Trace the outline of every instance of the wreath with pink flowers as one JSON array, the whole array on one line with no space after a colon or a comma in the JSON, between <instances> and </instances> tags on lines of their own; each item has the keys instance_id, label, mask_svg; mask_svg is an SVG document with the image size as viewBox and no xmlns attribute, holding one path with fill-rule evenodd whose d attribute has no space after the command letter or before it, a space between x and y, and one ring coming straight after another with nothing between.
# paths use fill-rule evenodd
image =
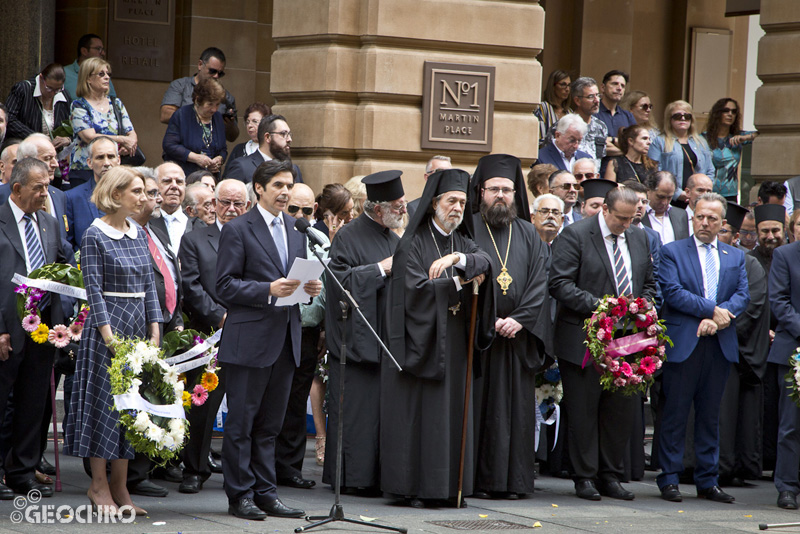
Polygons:
<instances>
[{"instance_id":1,"label":"wreath with pink flowers","mask_svg":"<svg viewBox=\"0 0 800 534\"><path fill-rule=\"evenodd\" d=\"M71 343L78 343L81 338L83 328L89 312L89 308L84 299L78 299L78 312L69 326L61 324L50 327L42 321L39 305L47 290L21 283L15 289L17 296L17 309L23 328L30 336L33 341L40 344L49 343L60 349L67 347ZM76 288L79 294L84 288L83 279L80 270L68 264L52 263L35 270L25 277L31 281L44 280L57 283L54 289L60 289L68 293L67 288Z\"/></svg>"},{"instance_id":2,"label":"wreath with pink flowers","mask_svg":"<svg viewBox=\"0 0 800 534\"><path fill-rule=\"evenodd\" d=\"M667 343L672 347L672 342L666 334L666 328L659 318L653 303L642 298L618 297L607 295L601 299L592 317L585 321L587 351L583 363L584 368L591 361L600 374L600 383L605 390L621 392L626 395L642 393L653 383L655 373L666 360L665 352Z\"/></svg>"}]
</instances>

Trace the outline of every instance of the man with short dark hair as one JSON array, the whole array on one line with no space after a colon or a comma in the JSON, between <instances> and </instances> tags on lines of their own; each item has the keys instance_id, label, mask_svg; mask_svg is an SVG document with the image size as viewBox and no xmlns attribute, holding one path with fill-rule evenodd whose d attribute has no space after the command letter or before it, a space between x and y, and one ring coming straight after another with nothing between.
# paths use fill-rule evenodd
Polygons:
<instances>
[{"instance_id":1,"label":"man with short dark hair","mask_svg":"<svg viewBox=\"0 0 800 534\"><path fill-rule=\"evenodd\" d=\"M591 155L596 161L599 168L601 159L606 156L607 146L607 139L609 135L608 128L604 122L596 116L599 110L601 94L598 89L597 81L588 77L579 77L570 85L570 98L575 111L587 125L588 130L579 145L578 149Z\"/></svg>"},{"instance_id":2,"label":"man with short dark hair","mask_svg":"<svg viewBox=\"0 0 800 534\"><path fill-rule=\"evenodd\" d=\"M631 112L619 106L620 102L624 96L629 77L626 72L619 70L611 70L604 75L600 88L601 94L601 100L597 114L598 118L606 124L609 136L606 143L606 158L623 155L618 145L618 137L620 129L636 124L636 120Z\"/></svg>"},{"instance_id":3,"label":"man with short dark hair","mask_svg":"<svg viewBox=\"0 0 800 534\"><path fill-rule=\"evenodd\" d=\"M291 160L291 152L292 132L284 116L273 114L261 119L256 135L260 145L257 150L251 154L234 160L226 168L225 177L239 180L246 183L250 182L255 171L263 162L275 159L279 161ZM303 183L302 174L298 167L294 165L295 182Z\"/></svg>"},{"instance_id":4,"label":"man with short dark hair","mask_svg":"<svg viewBox=\"0 0 800 534\"><path fill-rule=\"evenodd\" d=\"M745 215L738 232L739 239L738 244L738 248L742 249L745 252L749 252L755 249L758 243L758 230L757 232L755 217L751 208Z\"/></svg>"},{"instance_id":5,"label":"man with short dark hair","mask_svg":"<svg viewBox=\"0 0 800 534\"><path fill-rule=\"evenodd\" d=\"M656 231L664 245L673 241L689 237L688 216L685 210L671 205L671 201L678 184L673 174L667 171L660 171L650 175L645 181L648 188L648 196L649 204L646 217L642 218L642 223Z\"/></svg>"},{"instance_id":6,"label":"man with short dark hair","mask_svg":"<svg viewBox=\"0 0 800 534\"><path fill-rule=\"evenodd\" d=\"M101 37L95 34L89 33L80 37L77 46L77 59L69 65L65 65L64 68L66 79L63 88L73 100L77 98L76 91L78 80L80 65L86 59L93 57L105 58L105 49ZM117 96L112 82L109 79L109 95L113 98Z\"/></svg>"},{"instance_id":7,"label":"man with short dark hair","mask_svg":"<svg viewBox=\"0 0 800 534\"><path fill-rule=\"evenodd\" d=\"M197 64L197 73L193 76L189 76L177 79L171 82L161 102L160 115L160 123L169 124L170 118L180 107L194 103L192 99L194 87L201 81L210 78L220 80L226 75L224 70L226 63L225 54L219 49L215 47L209 47L202 52ZM233 143L239 134L236 105L233 95L225 89L225 99L219 105L218 112L224 117L226 140Z\"/></svg>"},{"instance_id":8,"label":"man with short dark hair","mask_svg":"<svg viewBox=\"0 0 800 534\"><path fill-rule=\"evenodd\" d=\"M787 192L786 186L783 183L771 181L765 181L760 184L758 191L758 204L779 204L783 206Z\"/></svg>"},{"instance_id":9,"label":"man with short dark hair","mask_svg":"<svg viewBox=\"0 0 800 534\"><path fill-rule=\"evenodd\" d=\"M304 511L287 507L278 499L275 465L275 441L284 419L294 370L300 362L301 319L298 305L284 306L276 304L278 298L287 297L299 290L312 297L318 296L323 284L318 280L309 281L300 289L300 281L285 278L295 260L306 257L306 237L293 229L294 219L284 213L289 201L294 181L294 171L290 161L271 160L261 165L253 177L253 187L259 202L255 208L223 225L217 260L216 290L228 313L220 344L218 360L225 369L228 408L223 449L223 469L230 514L248 520L263 520L268 515L283 517L303 517Z\"/></svg>"}]
</instances>

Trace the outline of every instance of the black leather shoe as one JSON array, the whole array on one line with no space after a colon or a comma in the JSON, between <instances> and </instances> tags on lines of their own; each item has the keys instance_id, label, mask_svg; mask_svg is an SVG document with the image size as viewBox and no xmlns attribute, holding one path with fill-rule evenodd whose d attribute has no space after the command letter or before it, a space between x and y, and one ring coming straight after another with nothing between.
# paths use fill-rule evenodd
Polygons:
<instances>
[{"instance_id":1,"label":"black leather shoe","mask_svg":"<svg viewBox=\"0 0 800 534\"><path fill-rule=\"evenodd\" d=\"M411 507L414 508L419 509L423 509L427 506L425 506L425 502L420 499L416 498L411 498L406 500L406 504Z\"/></svg>"},{"instance_id":2,"label":"black leather shoe","mask_svg":"<svg viewBox=\"0 0 800 534\"><path fill-rule=\"evenodd\" d=\"M618 481L605 481L600 483L599 488L599 492L602 496L606 496L611 498L623 500L635 500L635 495L631 492L624 489Z\"/></svg>"},{"instance_id":3,"label":"black leather shoe","mask_svg":"<svg viewBox=\"0 0 800 534\"><path fill-rule=\"evenodd\" d=\"M167 489L154 483L149 480L145 479L134 485L128 487L129 494L132 494L150 497L166 497L169 493Z\"/></svg>"},{"instance_id":4,"label":"black leather shoe","mask_svg":"<svg viewBox=\"0 0 800 534\"><path fill-rule=\"evenodd\" d=\"M182 470L178 466L174 465L169 465L163 468L158 468L153 471L151 478L159 479L164 480L168 482L175 482L179 483L182 482L183 478Z\"/></svg>"},{"instance_id":5,"label":"black leather shoe","mask_svg":"<svg viewBox=\"0 0 800 534\"><path fill-rule=\"evenodd\" d=\"M678 485L673 484L669 484L661 489L661 498L668 501L673 502L682 502L682 496L679 490Z\"/></svg>"},{"instance_id":6,"label":"black leather shoe","mask_svg":"<svg viewBox=\"0 0 800 534\"><path fill-rule=\"evenodd\" d=\"M282 503L279 498L272 500L261 500L255 501L256 506L268 515L270 516L288 518L302 518L305 514L304 510L291 508Z\"/></svg>"},{"instance_id":7,"label":"black leather shoe","mask_svg":"<svg viewBox=\"0 0 800 534\"><path fill-rule=\"evenodd\" d=\"M36 470L47 475L52 476L56 476L56 471L55 467L48 462L44 456L42 456L38 465L37 464Z\"/></svg>"},{"instance_id":8,"label":"black leather shoe","mask_svg":"<svg viewBox=\"0 0 800 534\"><path fill-rule=\"evenodd\" d=\"M222 474L222 465L221 460L217 461L214 457L212 453L209 453L208 458L208 466L211 472L213 473Z\"/></svg>"},{"instance_id":9,"label":"black leather shoe","mask_svg":"<svg viewBox=\"0 0 800 534\"><path fill-rule=\"evenodd\" d=\"M315 486L315 481L308 479L304 479L299 476L295 476L288 478L277 478L277 484L279 485L297 488L302 489L309 489Z\"/></svg>"},{"instance_id":10,"label":"black leather shoe","mask_svg":"<svg viewBox=\"0 0 800 534\"><path fill-rule=\"evenodd\" d=\"M478 490L473 492L472 497L478 498L481 499L491 499L492 497L488 492L480 490Z\"/></svg>"},{"instance_id":11,"label":"black leather shoe","mask_svg":"<svg viewBox=\"0 0 800 534\"><path fill-rule=\"evenodd\" d=\"M243 498L229 503L228 513L242 519L253 520L265 520L267 515L266 513L256 506L253 500L249 498Z\"/></svg>"},{"instance_id":12,"label":"black leather shoe","mask_svg":"<svg viewBox=\"0 0 800 534\"><path fill-rule=\"evenodd\" d=\"M575 483L576 495L580 498L588 500L597 501L601 501L601 496L592 480L583 480Z\"/></svg>"},{"instance_id":13,"label":"black leather shoe","mask_svg":"<svg viewBox=\"0 0 800 534\"><path fill-rule=\"evenodd\" d=\"M178 489L179 493L190 494L194 494L199 493L203 486L203 481L201 477L197 475L186 475L183 479Z\"/></svg>"},{"instance_id":14,"label":"black leather shoe","mask_svg":"<svg viewBox=\"0 0 800 534\"><path fill-rule=\"evenodd\" d=\"M13 500L14 496L14 492L9 487L4 484L0 483L0 500Z\"/></svg>"},{"instance_id":15,"label":"black leather shoe","mask_svg":"<svg viewBox=\"0 0 800 534\"><path fill-rule=\"evenodd\" d=\"M32 478L18 484L10 485L9 486L13 493L25 495L34 490L40 493L42 497L53 497L53 488L50 486L37 483L35 479Z\"/></svg>"},{"instance_id":16,"label":"black leather shoe","mask_svg":"<svg viewBox=\"0 0 800 534\"><path fill-rule=\"evenodd\" d=\"M798 505L795 494L790 491L781 491L779 495L777 502L777 506L783 509L794 510L798 509Z\"/></svg>"},{"instance_id":17,"label":"black leather shoe","mask_svg":"<svg viewBox=\"0 0 800 534\"><path fill-rule=\"evenodd\" d=\"M707 499L713 501L723 503L732 503L736 499L732 496L726 493L718 486L712 486L702 490L698 489L697 492L698 497Z\"/></svg>"}]
</instances>

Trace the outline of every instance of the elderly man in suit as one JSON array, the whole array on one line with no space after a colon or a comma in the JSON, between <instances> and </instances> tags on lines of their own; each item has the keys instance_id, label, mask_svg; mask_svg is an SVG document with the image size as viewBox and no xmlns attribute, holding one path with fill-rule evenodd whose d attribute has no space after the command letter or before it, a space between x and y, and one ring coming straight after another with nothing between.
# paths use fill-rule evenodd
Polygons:
<instances>
[{"instance_id":1,"label":"elderly man in suit","mask_svg":"<svg viewBox=\"0 0 800 534\"><path fill-rule=\"evenodd\" d=\"M546 144L539 150L538 163L545 163L554 165L561 170L571 171L574 162L583 158L593 158L590 154L577 149L587 132L587 126L581 117L576 114L567 114L559 120L556 126L552 141Z\"/></svg>"},{"instance_id":2,"label":"elderly man in suit","mask_svg":"<svg viewBox=\"0 0 800 534\"><path fill-rule=\"evenodd\" d=\"M575 475L575 486L578 497L590 500L600 500L602 495L631 501L635 495L620 485L624 470L624 455L631 432L634 414L634 399L615 392L602 390L597 373L592 366L583 367L585 332L583 328L584 321L592 315L600 298L606 295L630 295L652 300L657 293L647 235L641 229L631 226L640 199L629 188L615 188L608 192L601 213L576 222L565 228L551 246L550 293L558 302L554 336L554 351L562 374L565 408L569 414L568 423L569 453Z\"/></svg>"},{"instance_id":3,"label":"elderly man in suit","mask_svg":"<svg viewBox=\"0 0 800 534\"><path fill-rule=\"evenodd\" d=\"M300 289L300 281L285 278L296 257L306 257L306 237L294 229L294 219L283 212L288 204L295 177L291 161L272 160L260 165L252 179L258 203L254 209L223 226L217 260L217 294L228 310L217 359L226 367L227 394L229 411L223 448L223 467L230 514L244 519L263 520L267 514L282 517L303 517L304 511L285 506L276 495L275 442L283 422L294 372L300 361L301 325L299 305L276 306L277 298L288 296L299 290L312 297L319 295L323 284L318 280L309 281Z\"/></svg>"},{"instance_id":4,"label":"elderly man in suit","mask_svg":"<svg viewBox=\"0 0 800 534\"><path fill-rule=\"evenodd\" d=\"M257 150L249 155L238 158L230 163L229 168L225 172L226 178L232 178L247 183L251 182L256 169L265 161L276 160L281 161L290 160L291 154L292 133L286 120L282 115L273 114L263 118L259 124L257 135L259 146ZM303 183L302 174L297 166L293 165L295 178L295 182Z\"/></svg>"},{"instance_id":5,"label":"elderly man in suit","mask_svg":"<svg viewBox=\"0 0 800 534\"><path fill-rule=\"evenodd\" d=\"M658 233L663 245L689 237L689 219L686 211L670 204L677 186L677 182L674 175L667 171L659 171L649 176L645 181L648 188L648 196L649 204L646 215L642 220L642 224L654 230Z\"/></svg>"},{"instance_id":6,"label":"elderly man in suit","mask_svg":"<svg viewBox=\"0 0 800 534\"><path fill-rule=\"evenodd\" d=\"M48 196L49 172L46 164L35 158L24 158L18 162L12 173L10 198L0 208L0 271L4 273L0 298L0 413L4 413L9 395L13 392L15 407L13 415L10 450L2 462L7 486L0 486L0 499L11 499L13 492L23 494L35 489L45 497L53 496L52 487L38 484L35 478L35 468L41 457L39 423L43 416L55 350L50 344L36 344L25 332L17 315L15 284L10 280L14 273L25 275L44 265L56 262L67 263L71 254L59 234L58 221L42 210ZM41 312L43 322L51 325L64 322L59 294L49 293L49 303L42 302Z\"/></svg>"},{"instance_id":7,"label":"elderly man in suit","mask_svg":"<svg viewBox=\"0 0 800 534\"><path fill-rule=\"evenodd\" d=\"M75 249L79 249L82 237L95 218L99 218L104 215L90 199L96 184L108 170L120 164L117 143L107 136L96 136L88 146L90 156L88 161L93 173L93 179L67 191L66 196L67 234L67 238Z\"/></svg>"},{"instance_id":8,"label":"elderly man in suit","mask_svg":"<svg viewBox=\"0 0 800 534\"><path fill-rule=\"evenodd\" d=\"M226 309L216 292L217 262L221 230L223 226L247 211L249 207L246 187L241 181L226 179L216 185L214 204L217 221L206 227L199 227L184 236L179 254L180 259L185 310L190 314L191 328L208 333L223 327L226 317ZM184 469L178 492L190 494L199 492L212 473L208 458L211 446L211 435L216 414L225 392L225 378L226 368L222 367L218 373L219 385L210 395L205 404L193 407L187 416L192 430L183 452ZM202 369L188 371L192 380Z\"/></svg>"},{"instance_id":9,"label":"elderly man in suit","mask_svg":"<svg viewBox=\"0 0 800 534\"><path fill-rule=\"evenodd\" d=\"M661 469L657 482L663 499L675 502L683 500L678 485L683 462L687 421L692 404L695 409L694 441L696 457L694 477L698 497L725 503L733 502L734 498L720 489L718 480L719 448L719 420L720 406L731 364L739 361L738 340L735 325L735 317L745 311L750 299L743 252L718 240L717 236L725 221L727 201L717 193L706 193L697 200L693 220L694 236L662 246L659 278L664 302L662 312L668 334L675 345L666 349L667 362L663 366L661 399L659 403L663 408L658 446Z\"/></svg>"}]
</instances>

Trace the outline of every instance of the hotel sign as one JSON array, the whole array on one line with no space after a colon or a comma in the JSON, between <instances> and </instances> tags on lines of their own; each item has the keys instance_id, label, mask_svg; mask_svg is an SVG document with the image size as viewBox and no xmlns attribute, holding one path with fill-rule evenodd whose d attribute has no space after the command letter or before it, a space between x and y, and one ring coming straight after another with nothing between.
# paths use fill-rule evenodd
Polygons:
<instances>
[{"instance_id":1,"label":"hotel sign","mask_svg":"<svg viewBox=\"0 0 800 534\"><path fill-rule=\"evenodd\" d=\"M106 44L107 54L115 78L160 81L169 81L173 79L175 28L175 0L110 0L109 5L108 39Z\"/></svg>"},{"instance_id":2,"label":"hotel sign","mask_svg":"<svg viewBox=\"0 0 800 534\"><path fill-rule=\"evenodd\" d=\"M425 62L424 67L423 112L421 149L491 152L492 148L495 66L468 65Z\"/></svg>"}]
</instances>

